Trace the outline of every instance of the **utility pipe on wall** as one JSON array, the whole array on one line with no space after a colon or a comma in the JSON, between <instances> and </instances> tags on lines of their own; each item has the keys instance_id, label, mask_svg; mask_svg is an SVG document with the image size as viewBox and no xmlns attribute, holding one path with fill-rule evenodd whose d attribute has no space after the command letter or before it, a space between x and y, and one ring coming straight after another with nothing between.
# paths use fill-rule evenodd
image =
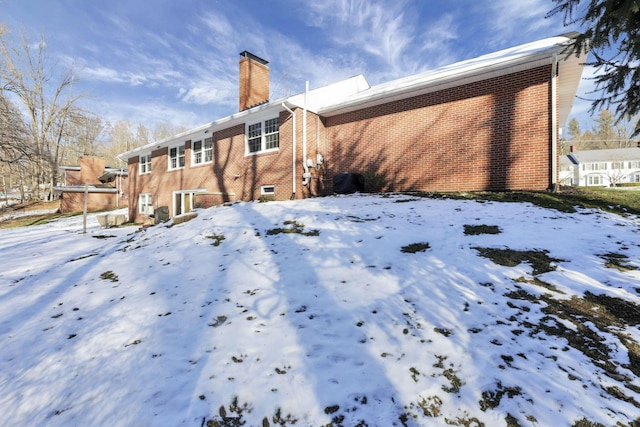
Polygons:
<instances>
[{"instance_id":1,"label":"utility pipe on wall","mask_svg":"<svg viewBox=\"0 0 640 427\"><path fill-rule=\"evenodd\" d=\"M288 112L292 114L293 120L293 124L292 122L293 127L292 148L292 191L291 200L295 199L296 191L296 117L295 113L291 109L287 107L285 103L282 103L282 105Z\"/></svg>"},{"instance_id":2,"label":"utility pipe on wall","mask_svg":"<svg viewBox=\"0 0 640 427\"><path fill-rule=\"evenodd\" d=\"M307 98L309 87L309 81L306 82L304 97L303 118L302 130L303 128L303 154L302 156L304 173L303 174L303 185L308 185L311 177L307 163Z\"/></svg>"},{"instance_id":3,"label":"utility pipe on wall","mask_svg":"<svg viewBox=\"0 0 640 427\"><path fill-rule=\"evenodd\" d=\"M551 186L553 191L557 191L557 156L558 154L557 149L558 135L557 100L557 76L558 64L557 53L554 52L552 62L551 89L551 125L552 129L551 142L552 147L551 148Z\"/></svg>"}]
</instances>

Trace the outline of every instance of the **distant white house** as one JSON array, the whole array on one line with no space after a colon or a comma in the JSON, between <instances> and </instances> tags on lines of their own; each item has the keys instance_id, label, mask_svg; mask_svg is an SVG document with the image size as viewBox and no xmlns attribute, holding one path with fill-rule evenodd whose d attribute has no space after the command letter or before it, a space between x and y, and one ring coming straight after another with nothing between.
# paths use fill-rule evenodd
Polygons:
<instances>
[{"instance_id":1,"label":"distant white house","mask_svg":"<svg viewBox=\"0 0 640 427\"><path fill-rule=\"evenodd\" d=\"M562 156L560 160L559 181L561 185L610 187L621 184L640 183L640 147L578 151L572 146L571 151L568 155Z\"/></svg>"}]
</instances>

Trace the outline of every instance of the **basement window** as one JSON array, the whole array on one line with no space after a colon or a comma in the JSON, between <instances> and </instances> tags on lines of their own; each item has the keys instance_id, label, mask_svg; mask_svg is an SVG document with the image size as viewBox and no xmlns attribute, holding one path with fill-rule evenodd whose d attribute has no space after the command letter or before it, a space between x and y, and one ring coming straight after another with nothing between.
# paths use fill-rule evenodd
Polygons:
<instances>
[{"instance_id":1,"label":"basement window","mask_svg":"<svg viewBox=\"0 0 640 427\"><path fill-rule=\"evenodd\" d=\"M249 154L253 154L278 150L279 146L279 119L278 117L247 125L246 140L247 138L246 153Z\"/></svg>"},{"instance_id":2,"label":"basement window","mask_svg":"<svg viewBox=\"0 0 640 427\"><path fill-rule=\"evenodd\" d=\"M265 185L261 186L261 195L275 195L275 186L273 185Z\"/></svg>"},{"instance_id":3,"label":"basement window","mask_svg":"<svg viewBox=\"0 0 640 427\"><path fill-rule=\"evenodd\" d=\"M150 193L143 193L139 194L139 213L146 215L152 215L154 211L153 209L152 200L152 194Z\"/></svg>"}]
</instances>

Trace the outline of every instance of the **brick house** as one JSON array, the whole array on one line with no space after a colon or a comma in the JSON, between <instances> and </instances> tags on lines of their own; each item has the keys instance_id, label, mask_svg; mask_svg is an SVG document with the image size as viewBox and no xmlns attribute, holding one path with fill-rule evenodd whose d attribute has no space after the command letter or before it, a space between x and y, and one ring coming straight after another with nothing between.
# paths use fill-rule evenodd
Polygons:
<instances>
[{"instance_id":1,"label":"brick house","mask_svg":"<svg viewBox=\"0 0 640 427\"><path fill-rule=\"evenodd\" d=\"M107 167L103 158L87 156L80 159L80 166L63 166L59 168L62 176L63 185L54 188L54 192L58 194L60 199L60 213L72 213L83 212L85 192L87 193L87 211L92 212L121 208L127 206L128 173L126 169L122 169Z\"/></svg>"},{"instance_id":2,"label":"brick house","mask_svg":"<svg viewBox=\"0 0 640 427\"><path fill-rule=\"evenodd\" d=\"M227 201L267 198L282 200L332 194L334 176L347 172L359 173L383 191L415 190L420 191L544 190L556 187L558 174L557 134L569 114L582 73L582 59L566 53L565 48L573 35L569 34L538 41L371 87L362 75L275 101L269 101L269 69L266 61L248 52L242 52L239 64L239 112L161 141L155 142L119 155L129 166L129 218L140 223L159 206L167 206L172 217L197 207L207 207Z\"/></svg>"}]
</instances>

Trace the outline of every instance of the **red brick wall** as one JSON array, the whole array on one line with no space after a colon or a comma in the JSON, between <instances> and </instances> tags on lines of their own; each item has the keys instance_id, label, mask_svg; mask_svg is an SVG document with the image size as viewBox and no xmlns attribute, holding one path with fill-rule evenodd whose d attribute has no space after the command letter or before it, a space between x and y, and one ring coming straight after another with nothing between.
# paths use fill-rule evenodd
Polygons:
<instances>
[{"instance_id":1,"label":"red brick wall","mask_svg":"<svg viewBox=\"0 0 640 427\"><path fill-rule=\"evenodd\" d=\"M89 193L87 196L87 212L95 212L107 210L112 210L116 208L116 193ZM65 192L61 195L60 206L61 213L74 213L83 212L84 208L84 193ZM124 207L121 203L118 207Z\"/></svg>"},{"instance_id":2,"label":"red brick wall","mask_svg":"<svg viewBox=\"0 0 640 427\"><path fill-rule=\"evenodd\" d=\"M258 200L261 196L261 185L275 185L275 198L279 200L288 200L292 193L292 117L287 111L280 114L280 150L276 152L245 156L245 125L241 124L210 134L203 134L203 141L205 136L213 138L212 162L199 165L191 165L191 140L185 141L185 168L176 170L168 170L168 149L164 148L152 152L152 173L139 175L138 156L129 159L129 218L136 222L144 222L145 216L138 213L138 193L151 193L154 207L161 206L168 206L170 216L174 216L173 205L173 192L177 190L206 190L204 194L196 197L195 202L205 207L226 201L245 200ZM301 148L298 147L298 181L302 180L301 155ZM298 183L298 197L309 196ZM302 142L301 125L298 124L298 144Z\"/></svg>"},{"instance_id":3,"label":"red brick wall","mask_svg":"<svg viewBox=\"0 0 640 427\"><path fill-rule=\"evenodd\" d=\"M244 57L239 61L239 111L243 111L246 109L265 102L269 100L269 68L265 65L258 62L252 59Z\"/></svg>"},{"instance_id":4,"label":"red brick wall","mask_svg":"<svg viewBox=\"0 0 640 427\"><path fill-rule=\"evenodd\" d=\"M327 156L329 175L345 172L373 172L383 176L388 184L387 190L459 191L517 189L544 190L550 187L550 82L551 66L545 66L534 69L365 109L326 119L329 145Z\"/></svg>"},{"instance_id":5,"label":"red brick wall","mask_svg":"<svg viewBox=\"0 0 640 427\"><path fill-rule=\"evenodd\" d=\"M332 192L332 176L344 172L372 172L383 177L387 184L385 190L464 191L516 189L545 190L551 185L550 65L369 108L329 118L321 118L311 112L307 112L307 156L316 167L309 168L311 175L309 186L302 186L303 111L296 108L296 199ZM185 141L185 168L168 172L168 148L152 151L152 173L139 175L138 157L129 159L129 205L130 219L140 223L146 218L138 213L138 193L152 193L154 206L168 206L173 217L173 190L205 190L206 194L196 197L196 204L206 207L226 201L259 199L262 185L275 185L275 200L288 200L293 194L292 171L293 116L285 110L280 115L280 150L276 152L245 156L245 123L203 136L213 137L213 163L191 166L191 141ZM318 166L315 162L317 153L323 154L324 163Z\"/></svg>"}]
</instances>

